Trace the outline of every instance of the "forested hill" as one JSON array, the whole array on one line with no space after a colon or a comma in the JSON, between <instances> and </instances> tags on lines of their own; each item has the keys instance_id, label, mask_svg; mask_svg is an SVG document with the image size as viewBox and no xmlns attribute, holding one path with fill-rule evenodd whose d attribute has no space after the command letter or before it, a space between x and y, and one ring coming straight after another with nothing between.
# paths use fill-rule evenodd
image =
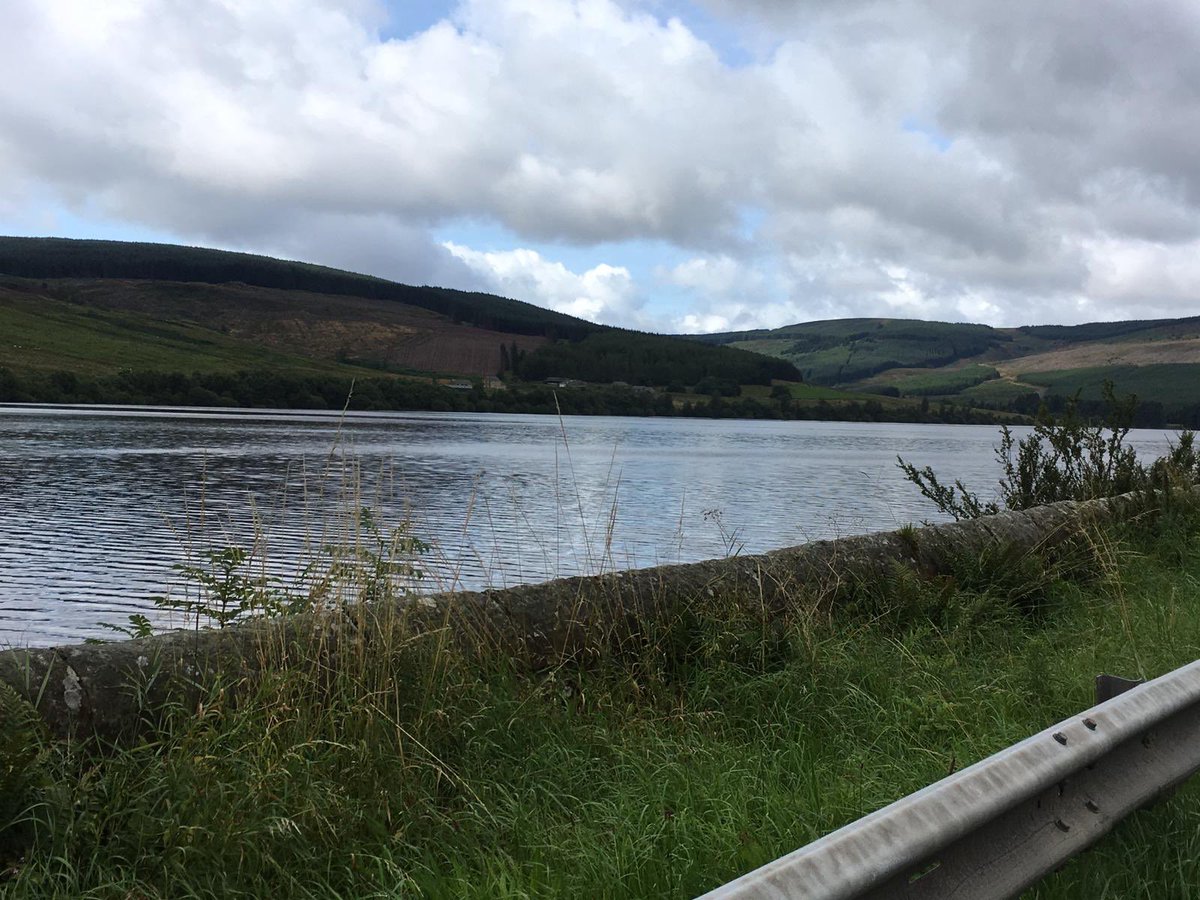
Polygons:
<instances>
[{"instance_id":1,"label":"forested hill","mask_svg":"<svg viewBox=\"0 0 1200 900\"><path fill-rule=\"evenodd\" d=\"M853 319L818 321L765 330L696 336L695 340L770 354L794 363L807 382L839 389L967 404L1032 414L1044 403L1053 411L1080 397L1088 410L1101 409L1106 382L1112 384L1119 395L1135 394L1141 404L1140 423L1200 425L1200 316L1182 318L996 328L978 324L891 319Z\"/></svg>"},{"instance_id":2,"label":"forested hill","mask_svg":"<svg viewBox=\"0 0 1200 900\"><path fill-rule=\"evenodd\" d=\"M0 237L0 273L35 279L95 278L185 282L213 284L240 283L264 288L396 301L438 313L451 319L495 331L578 340L604 327L517 300L489 294L425 286L412 286L317 265L236 252L163 244L53 238Z\"/></svg>"},{"instance_id":3,"label":"forested hill","mask_svg":"<svg viewBox=\"0 0 1200 900\"><path fill-rule=\"evenodd\" d=\"M800 381L798 372L789 361L732 347L701 346L682 338L611 328L506 297L434 287L417 287L315 265L241 253L171 245L89 240L0 237L0 355L0 367L17 376L63 372L90 377L121 372L226 373L263 370L352 378L368 372L436 376L498 376L517 381L564 379L594 383L691 387L708 378L731 384L769 386L773 380Z\"/></svg>"}]
</instances>

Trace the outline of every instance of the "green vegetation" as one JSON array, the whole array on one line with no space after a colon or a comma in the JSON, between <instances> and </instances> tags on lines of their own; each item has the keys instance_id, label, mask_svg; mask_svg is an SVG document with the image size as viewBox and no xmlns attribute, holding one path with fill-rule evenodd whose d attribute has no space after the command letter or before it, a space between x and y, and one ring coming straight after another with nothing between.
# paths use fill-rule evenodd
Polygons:
<instances>
[{"instance_id":1,"label":"green vegetation","mask_svg":"<svg viewBox=\"0 0 1200 900\"><path fill-rule=\"evenodd\" d=\"M1169 422L1195 428L1200 422L1200 317L1178 319L996 328L979 325L884 319L837 320L798 324L776 329L698 336L693 339L777 356L795 364L807 382L892 396L926 396L1023 415L1033 415L1043 401L1051 412L1061 412L1078 396L1080 410L1084 415L1102 415L1102 384L1111 380L1122 393L1136 393L1141 400L1136 425L1157 428Z\"/></svg>"},{"instance_id":2,"label":"green vegetation","mask_svg":"<svg viewBox=\"0 0 1200 900\"><path fill-rule=\"evenodd\" d=\"M675 393L625 385L573 385L562 389L539 383L512 382L503 389L484 389L478 379L469 390L460 390L422 378L381 377L373 372L366 377L326 376L298 376L259 370L226 373L130 372L89 377L61 371L20 376L0 366L0 402L18 402L300 409L317 410L346 408L357 411L412 410L588 415L673 416L770 419L809 419L841 421L917 421L959 423L990 423L1014 417L950 405L921 410L910 401L883 400L801 385L749 386L743 393L736 383L729 399L722 393Z\"/></svg>"},{"instance_id":3,"label":"green vegetation","mask_svg":"<svg viewBox=\"0 0 1200 900\"><path fill-rule=\"evenodd\" d=\"M0 273L32 279L130 279L211 284L239 283L274 289L398 301L481 327L520 334L553 335L578 339L602 327L520 301L487 294L432 287L417 287L310 264L241 253L175 245L92 240L0 237Z\"/></svg>"},{"instance_id":4,"label":"green vegetation","mask_svg":"<svg viewBox=\"0 0 1200 900\"><path fill-rule=\"evenodd\" d=\"M1032 413L1036 412L1040 402L1040 396L1035 388L1023 383L1000 379L992 379L964 389L958 393L957 399L969 404Z\"/></svg>"},{"instance_id":5,"label":"green vegetation","mask_svg":"<svg viewBox=\"0 0 1200 900\"><path fill-rule=\"evenodd\" d=\"M1200 425L1200 363L1194 364L1154 364L1142 366L1112 366L1065 370L1053 372L1032 372L1021 376L1024 381L1047 388L1048 397L1069 398L1078 394L1083 401L1095 403L1101 399L1105 382L1113 382L1121 391L1132 393L1157 405L1154 409L1158 418L1189 427Z\"/></svg>"},{"instance_id":6,"label":"green vegetation","mask_svg":"<svg viewBox=\"0 0 1200 900\"><path fill-rule=\"evenodd\" d=\"M424 379L389 377L304 377L259 370L217 374L191 373L128 372L89 378L62 371L20 377L0 367L0 402L147 405L335 410L345 408L358 411L415 410L470 412L519 412L594 415L706 415L704 404L675 409L668 394L607 385L556 390L544 384L514 385L508 390L485 391L477 382L470 390L459 390Z\"/></svg>"},{"instance_id":7,"label":"green vegetation","mask_svg":"<svg viewBox=\"0 0 1200 900\"><path fill-rule=\"evenodd\" d=\"M352 378L372 383L384 376L502 376L516 389L505 399L480 403L410 386L369 387L361 408L550 411L554 404L534 388L549 377L588 382L591 392L567 402L582 412L805 418L935 421L1019 421L1045 403L1050 412L1062 411L1078 390L1083 415L1100 413L1099 388L1105 377L1141 397L1137 426L1200 425L1200 363L1187 362L1188 347L1200 333L1200 318L1001 329L981 325L882 319L815 322L772 330L679 338L610 328L492 295L404 285L328 268L237 253L167 245L0 237L0 368L8 372L0 393L40 402L176 403L210 405L332 407ZM1048 364L1059 364L1057 350L1108 341L1130 353L1135 365L1047 370L1012 383L997 377L1009 360L1045 352ZM935 404L894 404L832 394L822 407L796 395L790 404L746 389L800 381L884 397L929 397ZM672 406L599 388L613 383L663 389L677 400ZM1184 362L1144 365L1165 347ZM143 386L165 377L176 384L169 392ZM196 383L199 377L224 376L222 384ZM716 394L722 403L694 400Z\"/></svg>"},{"instance_id":8,"label":"green vegetation","mask_svg":"<svg viewBox=\"0 0 1200 900\"><path fill-rule=\"evenodd\" d=\"M928 465L921 469L901 458L897 460L907 479L943 512L961 520L994 514L1002 508L1020 510L1065 500L1085 501L1137 491L1171 491L1200 482L1200 458L1196 454L1194 432L1183 431L1167 455L1146 466L1125 441L1134 419L1137 402L1133 395L1118 401L1111 383L1104 384L1103 399L1106 411L1103 424L1091 424L1078 415L1078 403L1073 403L1061 419L1043 413L1031 433L1018 441L1006 425L1001 430L1001 442L995 453L1003 473L1000 483L1000 503L982 501L957 479L952 486L943 483Z\"/></svg>"},{"instance_id":9,"label":"green vegetation","mask_svg":"<svg viewBox=\"0 0 1200 900\"><path fill-rule=\"evenodd\" d=\"M867 392L852 392L799 382L774 384L771 388L758 385L743 385L741 396L759 399L778 398L785 396L798 403L810 403L822 400L832 403L849 402L864 403L870 401L880 401L879 397ZM893 403L883 402L885 407L895 408L900 406L911 407L911 404Z\"/></svg>"},{"instance_id":10,"label":"green vegetation","mask_svg":"<svg viewBox=\"0 0 1200 900\"><path fill-rule=\"evenodd\" d=\"M773 378L800 379L791 363L730 348L702 347L682 339L610 328L493 295L405 285L322 267L243 254L167 245L49 239L0 238L0 272L8 276L0 285L0 364L15 373L65 371L84 377L130 370L142 373L269 371L274 375L361 374L364 369L412 371L414 367L388 360L418 359L448 375L459 371L477 376L504 373L535 382L556 376L604 384L615 382L661 386L678 381L691 386L707 376L743 383L768 384ZM431 339L441 350L421 352L420 346ZM538 340L510 340L515 335L534 336Z\"/></svg>"},{"instance_id":11,"label":"green vegetation","mask_svg":"<svg viewBox=\"0 0 1200 900\"><path fill-rule=\"evenodd\" d=\"M548 344L523 357L516 367L517 374L526 379L535 381L557 376L592 382L624 381L641 385L665 385L673 381L694 385L706 378L718 377L739 384L769 385L773 379L801 380L792 363L743 350L705 346L687 340L620 330L608 330L592 334L577 342L560 341Z\"/></svg>"},{"instance_id":12,"label":"green vegetation","mask_svg":"<svg viewBox=\"0 0 1200 900\"><path fill-rule=\"evenodd\" d=\"M711 343L736 346L778 356L794 363L807 381L826 385L845 384L867 378L892 368L934 368L979 355L1013 341L1012 334L982 325L887 319L848 319L801 324L768 331L753 331L702 336L698 339Z\"/></svg>"},{"instance_id":13,"label":"green vegetation","mask_svg":"<svg viewBox=\"0 0 1200 900\"><path fill-rule=\"evenodd\" d=\"M886 384L897 389L901 395L920 396L937 396L959 394L967 389L998 378L998 373L993 367L976 364L959 368L913 373L887 379Z\"/></svg>"},{"instance_id":14,"label":"green vegetation","mask_svg":"<svg viewBox=\"0 0 1200 900\"><path fill-rule=\"evenodd\" d=\"M366 373L364 369L339 364L334 361L286 353L229 337L217 330L192 323L167 321L141 313L104 310L36 295L24 295L0 303L0 365L13 372L38 373L62 371L86 377L134 369L144 372L192 371L210 373L253 369L272 370L297 375Z\"/></svg>"},{"instance_id":15,"label":"green vegetation","mask_svg":"<svg viewBox=\"0 0 1200 900\"><path fill-rule=\"evenodd\" d=\"M1021 333L1039 338L1065 342L1108 341L1149 333L1156 337L1173 336L1177 334L1195 335L1200 327L1200 316L1180 319L1144 320L1128 320L1112 322L1100 322L1069 326L1059 325L1024 326L1018 329Z\"/></svg>"},{"instance_id":16,"label":"green vegetation","mask_svg":"<svg viewBox=\"0 0 1200 900\"><path fill-rule=\"evenodd\" d=\"M1087 707L1097 671L1150 678L1195 659L1200 642L1200 504L1191 492L1179 492L1166 505L1150 500L1137 520L1097 529L1050 555L1015 554L1001 545L932 579L901 568L885 583L846 583L831 604L797 590L784 609L764 611L757 596L715 592L695 598L675 621L647 621L619 648L598 639L587 651L531 670L504 653L450 640L442 630L413 635L385 601L397 589L370 559L392 559L368 536L362 563L321 569L322 602L344 604L348 633L372 634L333 656L318 646L261 647L273 666L254 684L231 670L196 708L170 710L138 743L108 752L48 741L29 717L6 713L0 746L18 754L0 768L8 804L0 809L0 892L13 897L244 896L341 897L647 897L696 895ZM1200 881L1200 792L1194 784L1150 812L1138 813L1102 844L1033 891L1035 898L1182 896ZM226 609L220 564L208 595Z\"/></svg>"}]
</instances>

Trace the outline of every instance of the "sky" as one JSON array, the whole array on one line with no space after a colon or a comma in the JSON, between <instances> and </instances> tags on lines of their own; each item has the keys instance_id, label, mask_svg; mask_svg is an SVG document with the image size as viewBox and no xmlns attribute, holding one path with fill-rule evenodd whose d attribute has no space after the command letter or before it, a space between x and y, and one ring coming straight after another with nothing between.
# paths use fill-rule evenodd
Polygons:
<instances>
[{"instance_id":1,"label":"sky","mask_svg":"<svg viewBox=\"0 0 1200 900\"><path fill-rule=\"evenodd\" d=\"M0 234L162 241L240 250L316 262L413 283L492 291L600 322L662 332L725 331L842 317L879 316L1015 325L1200 315L1200 5L1193 0L437 0L5 0L0 11Z\"/></svg>"}]
</instances>

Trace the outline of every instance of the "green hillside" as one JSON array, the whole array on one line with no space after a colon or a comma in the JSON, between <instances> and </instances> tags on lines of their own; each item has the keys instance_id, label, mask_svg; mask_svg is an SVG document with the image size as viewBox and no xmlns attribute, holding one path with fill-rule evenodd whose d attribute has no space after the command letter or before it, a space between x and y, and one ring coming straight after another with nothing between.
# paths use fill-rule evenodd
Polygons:
<instances>
[{"instance_id":1,"label":"green hillside","mask_svg":"<svg viewBox=\"0 0 1200 900\"><path fill-rule=\"evenodd\" d=\"M795 364L807 382L834 385L851 383L894 368L935 368L991 353L1004 357L1041 341L1035 336L1025 337L982 325L887 319L849 319L813 322L766 331L737 332L703 336L704 342L739 347L777 356Z\"/></svg>"},{"instance_id":2,"label":"green hillside","mask_svg":"<svg viewBox=\"0 0 1200 900\"><path fill-rule=\"evenodd\" d=\"M524 302L488 294L425 286L417 287L322 266L243 253L164 244L49 238L0 237L0 273L34 279L123 279L214 284L240 283L256 287L396 301L489 329L522 334L551 335L577 339L604 327Z\"/></svg>"},{"instance_id":3,"label":"green hillside","mask_svg":"<svg viewBox=\"0 0 1200 900\"><path fill-rule=\"evenodd\" d=\"M702 342L772 354L795 364L808 383L889 396L919 398L1031 414L1043 403L1055 412L1064 408L1078 395L1085 414L1098 410L1104 381L1111 381L1119 395L1136 394L1141 404L1139 424L1198 424L1200 414L1200 317L999 328L975 324L883 319L819 320L780 328L699 336Z\"/></svg>"},{"instance_id":4,"label":"green hillside","mask_svg":"<svg viewBox=\"0 0 1200 900\"><path fill-rule=\"evenodd\" d=\"M242 405L319 403L333 406L357 384L357 402L380 408L552 409L564 402L534 388L549 380L572 382L577 392L566 405L584 411L796 417L907 418L923 421L964 421L1032 415L1043 404L1058 412L1078 394L1085 414L1097 411L1104 381L1142 400L1139 424L1200 424L1200 317L1002 328L976 324L864 318L803 323L776 329L697 336L658 335L602 326L507 297L395 282L306 263L197 247L105 241L0 237L0 399L51 402L205 402ZM466 401L447 384L457 378L481 379L503 377L507 398ZM830 389L831 396L817 398L811 388Z\"/></svg>"},{"instance_id":5,"label":"green hillside","mask_svg":"<svg viewBox=\"0 0 1200 900\"><path fill-rule=\"evenodd\" d=\"M107 374L134 367L147 370L212 372L262 368L286 370L307 374L346 373L356 369L330 361L281 352L230 337L218 331L189 322L167 321L134 312L115 312L57 300L47 296L7 291L0 285L0 334L4 335L0 349L0 362L10 370L32 372L68 371L84 375Z\"/></svg>"},{"instance_id":6,"label":"green hillside","mask_svg":"<svg viewBox=\"0 0 1200 900\"><path fill-rule=\"evenodd\" d=\"M773 379L800 380L789 362L731 347L704 347L680 338L609 328L509 298L433 287L416 287L314 265L240 253L170 245L59 239L0 238L0 365L19 378L32 373L62 372L91 377L128 370L188 373L229 373L246 370L267 370L292 376L321 374L350 378L370 373L480 377L499 374L532 381L552 376L583 381L664 387L675 382L690 386L707 377L768 386Z\"/></svg>"},{"instance_id":7,"label":"green hillside","mask_svg":"<svg viewBox=\"0 0 1200 900\"><path fill-rule=\"evenodd\" d=\"M1031 326L1022 326L1017 331L1036 338L1073 343L1093 341L1111 341L1190 336L1200 333L1200 316L1175 319L1135 320L1089 323L1070 326L1051 325Z\"/></svg>"}]
</instances>

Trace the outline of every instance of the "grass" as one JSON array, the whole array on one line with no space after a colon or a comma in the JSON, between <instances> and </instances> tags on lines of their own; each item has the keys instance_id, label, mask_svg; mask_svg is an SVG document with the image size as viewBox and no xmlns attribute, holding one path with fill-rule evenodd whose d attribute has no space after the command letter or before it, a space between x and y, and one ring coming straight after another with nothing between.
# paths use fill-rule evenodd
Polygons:
<instances>
[{"instance_id":1,"label":"grass","mask_svg":"<svg viewBox=\"0 0 1200 900\"><path fill-rule=\"evenodd\" d=\"M976 402L1005 406L1020 397L1036 392L1035 388L1029 385L1003 379L996 379L983 382L960 392L957 397L964 402L972 403Z\"/></svg>"},{"instance_id":2,"label":"grass","mask_svg":"<svg viewBox=\"0 0 1200 900\"><path fill-rule=\"evenodd\" d=\"M175 709L137 744L105 755L46 739L9 716L3 721L22 749L21 779L7 781L15 822L0 822L0 895L7 897L679 897L699 894L1090 705L1093 676L1099 672L1152 678L1195 658L1200 647L1200 511L1181 503L1154 521L1092 535L1090 543L1053 560L991 552L929 582L901 569L884 585L853 585L832 609L798 594L788 608L769 614L753 596L721 594L696 599L674 622L645 623L638 639L617 650L597 644L587 659L531 670L500 653L458 644L443 630L416 635L383 607L350 606L347 617L376 617L365 638L330 656L321 645L263 646L271 674L250 687L232 672L194 709ZM1040 886L1032 896L1050 898L1185 896L1200 880L1200 794L1193 785L1162 806L1133 816L1112 838ZM358 569L344 594L360 597L380 584Z\"/></svg>"},{"instance_id":3,"label":"grass","mask_svg":"<svg viewBox=\"0 0 1200 900\"><path fill-rule=\"evenodd\" d=\"M120 312L87 307L42 296L28 296L10 292L0 298L0 364L19 372L69 371L85 375L111 374L130 368L164 371L226 372L241 369L267 369L287 371L305 375L337 375L374 374L365 369L273 351L189 322L172 322L133 312Z\"/></svg>"},{"instance_id":4,"label":"grass","mask_svg":"<svg viewBox=\"0 0 1200 900\"><path fill-rule=\"evenodd\" d=\"M953 369L940 369L922 372L907 372L895 377L883 376L877 380L898 389L905 395L925 396L952 395L997 378L998 374L994 368L984 365L975 364Z\"/></svg>"}]
</instances>

